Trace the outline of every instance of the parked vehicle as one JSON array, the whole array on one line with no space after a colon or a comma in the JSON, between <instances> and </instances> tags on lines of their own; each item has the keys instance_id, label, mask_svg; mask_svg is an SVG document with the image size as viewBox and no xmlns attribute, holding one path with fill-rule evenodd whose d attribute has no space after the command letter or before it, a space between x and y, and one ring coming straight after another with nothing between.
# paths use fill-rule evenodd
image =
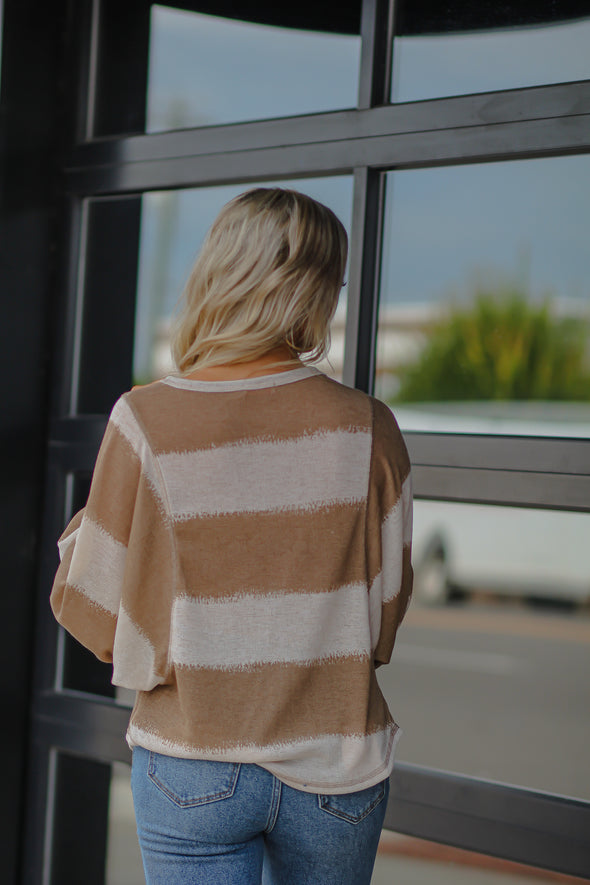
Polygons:
<instances>
[{"instance_id":1,"label":"parked vehicle","mask_svg":"<svg viewBox=\"0 0 590 885\"><path fill-rule=\"evenodd\" d=\"M582 603L590 601L590 513L544 510L477 504L416 500L414 511L413 561L415 572L414 598L425 604L445 603L454 594L480 590L504 595L551 599Z\"/></svg>"},{"instance_id":2,"label":"parked vehicle","mask_svg":"<svg viewBox=\"0 0 590 885\"><path fill-rule=\"evenodd\" d=\"M590 513L439 501L415 500L413 559L415 573L414 598L426 604L441 604L454 595L478 590L505 595L583 603L590 602ZM582 403L466 403L430 403L397 407L393 410L402 429L435 432L499 434L530 436L568 436L588 439L590 435L590 404Z\"/></svg>"}]
</instances>

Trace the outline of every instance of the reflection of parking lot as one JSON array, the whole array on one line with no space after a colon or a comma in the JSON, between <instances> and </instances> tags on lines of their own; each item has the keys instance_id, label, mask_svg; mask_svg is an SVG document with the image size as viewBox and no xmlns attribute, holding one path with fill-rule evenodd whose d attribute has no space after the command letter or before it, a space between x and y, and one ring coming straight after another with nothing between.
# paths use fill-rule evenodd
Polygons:
<instances>
[{"instance_id":1,"label":"reflection of parking lot","mask_svg":"<svg viewBox=\"0 0 590 885\"><path fill-rule=\"evenodd\" d=\"M590 688L587 675L590 670L590 612L587 608L565 613L542 608L534 610L516 600L492 601L476 598L473 602L449 604L446 608L432 609L413 604L400 631L391 666L380 669L379 679L393 714L404 730L398 753L401 760L523 786L590 799L589 733Z\"/></svg>"}]
</instances>

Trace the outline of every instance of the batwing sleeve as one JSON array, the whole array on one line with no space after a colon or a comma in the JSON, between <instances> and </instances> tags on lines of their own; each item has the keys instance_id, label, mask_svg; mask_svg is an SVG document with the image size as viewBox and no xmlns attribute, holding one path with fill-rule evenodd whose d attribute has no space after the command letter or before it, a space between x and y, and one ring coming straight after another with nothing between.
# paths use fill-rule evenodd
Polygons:
<instances>
[{"instance_id":1,"label":"batwing sleeve","mask_svg":"<svg viewBox=\"0 0 590 885\"><path fill-rule=\"evenodd\" d=\"M379 666L390 661L398 628L402 621L411 599L413 576L411 561L412 519L413 498L410 460L404 440L391 410L382 402L373 399L373 431L367 517L367 559L369 575L371 619L371 634L374 664Z\"/></svg>"},{"instance_id":2,"label":"batwing sleeve","mask_svg":"<svg viewBox=\"0 0 590 885\"><path fill-rule=\"evenodd\" d=\"M57 621L74 637L103 661L113 663L113 684L137 690L148 690L166 681L169 670L168 647L171 590L173 582L174 559L170 528L166 516L165 495L156 462L139 422L125 395L114 405L99 452L86 507L74 516L59 540L60 563L51 592L50 603Z\"/></svg>"}]
</instances>

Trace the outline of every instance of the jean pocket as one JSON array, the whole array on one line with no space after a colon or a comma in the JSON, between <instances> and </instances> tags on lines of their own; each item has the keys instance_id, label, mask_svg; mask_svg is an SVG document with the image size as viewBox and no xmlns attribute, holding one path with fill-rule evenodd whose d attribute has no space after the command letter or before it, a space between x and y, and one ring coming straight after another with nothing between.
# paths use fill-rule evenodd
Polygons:
<instances>
[{"instance_id":1,"label":"jean pocket","mask_svg":"<svg viewBox=\"0 0 590 885\"><path fill-rule=\"evenodd\" d=\"M158 789L179 807L194 807L222 800L231 797L235 790L240 769L240 763L236 763L178 758L150 752L148 766L148 777Z\"/></svg>"},{"instance_id":2,"label":"jean pocket","mask_svg":"<svg viewBox=\"0 0 590 885\"><path fill-rule=\"evenodd\" d=\"M353 824L357 824L370 814L373 810L389 794L389 779L385 780L371 787L358 791L345 794L318 795L319 806L328 813Z\"/></svg>"}]
</instances>

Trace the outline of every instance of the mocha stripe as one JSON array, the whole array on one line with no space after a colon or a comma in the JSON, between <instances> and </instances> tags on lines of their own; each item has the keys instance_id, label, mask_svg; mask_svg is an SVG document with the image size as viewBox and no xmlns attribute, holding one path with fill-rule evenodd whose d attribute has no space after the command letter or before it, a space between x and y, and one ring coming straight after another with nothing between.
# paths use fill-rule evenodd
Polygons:
<instances>
[{"instance_id":1,"label":"mocha stripe","mask_svg":"<svg viewBox=\"0 0 590 885\"><path fill-rule=\"evenodd\" d=\"M411 482L405 484L410 474L410 464L404 441L390 409L383 402L372 400L374 415L371 473L366 515L368 528L366 557L369 585L382 570L385 548L388 556L393 552L395 559L399 559L400 549L396 551L392 540L393 534L398 534L400 545L402 537L408 538L411 532L411 522L406 518L411 516L410 504ZM386 581L385 592L389 594L399 581L394 577ZM389 515L390 519L389 531L383 532L382 525ZM406 488L406 496L399 508L398 504L403 496L404 484ZM399 573L399 567L394 564L393 571Z\"/></svg>"},{"instance_id":2,"label":"mocha stripe","mask_svg":"<svg viewBox=\"0 0 590 885\"><path fill-rule=\"evenodd\" d=\"M95 471L95 476L85 510L86 516L94 522L103 526L114 539L120 543L127 545L134 513L138 486L141 475L141 462L117 428L110 423L107 429Z\"/></svg>"},{"instance_id":3,"label":"mocha stripe","mask_svg":"<svg viewBox=\"0 0 590 885\"><path fill-rule=\"evenodd\" d=\"M192 516L239 512L280 511L286 509L310 509L315 507L363 500L367 493L371 440L368 432L335 431L330 433L319 433L288 441L268 441L220 446L215 449L160 455L158 459L164 476L173 518L184 519Z\"/></svg>"},{"instance_id":4,"label":"mocha stripe","mask_svg":"<svg viewBox=\"0 0 590 885\"><path fill-rule=\"evenodd\" d=\"M411 543L412 523L412 505L411 476L408 476L403 484L401 496L385 519L381 527L382 545L382 567L381 578L384 602L388 602L399 593L402 581L402 549Z\"/></svg>"},{"instance_id":5,"label":"mocha stripe","mask_svg":"<svg viewBox=\"0 0 590 885\"><path fill-rule=\"evenodd\" d=\"M379 400L372 398L373 412L373 461L379 479L388 474L393 475L398 492L403 481L410 471L409 457L404 440L393 413L387 405Z\"/></svg>"},{"instance_id":6,"label":"mocha stripe","mask_svg":"<svg viewBox=\"0 0 590 885\"><path fill-rule=\"evenodd\" d=\"M251 595L215 600L202 600L183 597L175 601L172 618L172 661L186 666L231 669L249 667L262 663L309 663L313 661L353 656L371 656L368 588L363 584L352 584L333 591L311 594L293 593L261 596Z\"/></svg>"},{"instance_id":7,"label":"mocha stripe","mask_svg":"<svg viewBox=\"0 0 590 885\"><path fill-rule=\"evenodd\" d=\"M142 477L138 488L125 567L124 601L128 614L134 623L141 626L142 631L155 649L155 669L159 672L166 672L172 601L176 591L178 576L183 571L177 560L171 523L164 521L157 499L152 489Z\"/></svg>"},{"instance_id":8,"label":"mocha stripe","mask_svg":"<svg viewBox=\"0 0 590 885\"><path fill-rule=\"evenodd\" d=\"M377 681L371 660L345 659L338 661L315 663L307 668L293 664L265 665L253 670L202 670L175 668L176 682L139 694L132 721L141 727L197 747L226 747L236 742L263 744L296 740L320 733L363 733L382 728L391 718Z\"/></svg>"},{"instance_id":9,"label":"mocha stripe","mask_svg":"<svg viewBox=\"0 0 590 885\"><path fill-rule=\"evenodd\" d=\"M174 529L185 587L184 594L191 596L232 596L255 588L258 593L273 593L280 589L284 591L316 592L366 580L364 557L365 545L365 528L364 505L342 504L309 512L289 511L281 513L237 514L209 517L177 523Z\"/></svg>"},{"instance_id":10,"label":"mocha stripe","mask_svg":"<svg viewBox=\"0 0 590 885\"><path fill-rule=\"evenodd\" d=\"M303 427L309 432L345 430L352 427L370 432L372 421L370 401L365 395L319 374L295 384L289 384L276 388L216 393L204 393L194 390L181 390L159 382L135 389L124 396L148 435L151 449L156 454L202 449L246 441L254 442L267 437L271 427L273 439L288 440L300 435Z\"/></svg>"},{"instance_id":11,"label":"mocha stripe","mask_svg":"<svg viewBox=\"0 0 590 885\"><path fill-rule=\"evenodd\" d=\"M412 582L411 551L410 547L405 547L403 553L403 566L400 590L396 596L384 604L382 608L380 637L374 652L374 659L381 663L389 663L393 649L397 632L408 607L412 590Z\"/></svg>"},{"instance_id":12,"label":"mocha stripe","mask_svg":"<svg viewBox=\"0 0 590 885\"><path fill-rule=\"evenodd\" d=\"M100 660L110 663L112 659L112 650L116 624L115 616L101 608L97 607L89 598L74 588L66 584L54 587L51 597L51 604L53 612L58 622L81 643L95 654Z\"/></svg>"}]
</instances>

